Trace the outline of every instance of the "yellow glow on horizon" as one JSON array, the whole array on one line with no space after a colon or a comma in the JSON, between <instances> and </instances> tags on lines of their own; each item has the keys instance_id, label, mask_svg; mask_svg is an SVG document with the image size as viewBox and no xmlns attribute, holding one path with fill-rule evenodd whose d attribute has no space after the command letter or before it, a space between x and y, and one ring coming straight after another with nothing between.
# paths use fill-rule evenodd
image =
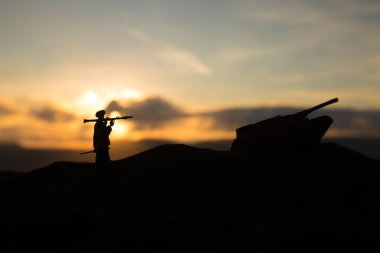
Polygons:
<instances>
[{"instance_id":1,"label":"yellow glow on horizon","mask_svg":"<svg viewBox=\"0 0 380 253\"><path fill-rule=\"evenodd\" d=\"M210 128L212 122L198 116L194 116L187 119L183 119L175 120L167 124L164 128L148 129L132 129L126 137L134 141L138 141L146 139L165 139L173 141L182 142L193 142L214 140L229 139L234 138L235 132L233 131L219 130Z\"/></svg>"},{"instance_id":2,"label":"yellow glow on horizon","mask_svg":"<svg viewBox=\"0 0 380 253\"><path fill-rule=\"evenodd\" d=\"M86 90L79 93L75 100L58 100L50 102L31 100L31 104L35 104L34 108L48 108L57 113L63 112L72 113L73 118L67 121L62 120L52 121L45 117L36 117L33 113L33 108L26 107L30 104L26 102L19 104L12 101L3 104L5 108L9 108L12 112L3 116L4 120L1 126L4 130L0 137L3 142L14 141L26 148L76 149L81 150L92 149L93 123L83 124L83 118L95 118L95 111L102 109L106 109L107 103L114 100L122 102L128 99L145 99L145 95L136 90L109 88L102 87L98 89ZM136 141L152 139L168 140L181 143L190 143L202 141L223 140L228 139L232 141L235 137L235 129L215 128L216 121L211 117L205 117L196 113L186 117L159 124L151 129L137 120L116 120L110 138L115 143L125 140ZM358 137L379 138L378 132L366 132L370 127L371 122L363 116L352 119L352 125L356 129L338 129L333 126L328 132L326 137ZM315 97L308 97L308 103L302 107L307 108L324 101ZM266 105L274 108L285 104L278 100L268 100ZM117 111L108 110L105 117L114 117L123 116ZM343 96L340 102L330 108L334 108L341 103L344 104L347 98ZM295 99L289 106L300 104L302 102ZM325 94L324 99L331 99L334 94ZM190 107L187 111L197 111ZM205 111L213 111L209 107ZM224 110L216 107L215 110ZM18 130L12 133L12 129ZM252 107L247 104L247 108Z\"/></svg>"}]
</instances>

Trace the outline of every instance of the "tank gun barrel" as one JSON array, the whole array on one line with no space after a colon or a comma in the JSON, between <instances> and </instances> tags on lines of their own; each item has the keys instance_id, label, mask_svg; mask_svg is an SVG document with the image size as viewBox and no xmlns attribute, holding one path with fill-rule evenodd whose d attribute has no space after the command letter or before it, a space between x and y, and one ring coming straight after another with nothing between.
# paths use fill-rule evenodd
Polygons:
<instances>
[{"instance_id":1,"label":"tank gun barrel","mask_svg":"<svg viewBox=\"0 0 380 253\"><path fill-rule=\"evenodd\" d=\"M335 103L339 101L338 98L335 98L330 100L313 107L308 109L301 112L299 113L301 114L305 117L314 111L315 111L331 104Z\"/></svg>"},{"instance_id":2,"label":"tank gun barrel","mask_svg":"<svg viewBox=\"0 0 380 253\"><path fill-rule=\"evenodd\" d=\"M108 118L108 117L101 120L104 121L108 121L115 120L126 119L133 118L133 116L121 116L123 117L118 117ZM100 119L84 119L84 123L91 122L96 122Z\"/></svg>"}]
</instances>

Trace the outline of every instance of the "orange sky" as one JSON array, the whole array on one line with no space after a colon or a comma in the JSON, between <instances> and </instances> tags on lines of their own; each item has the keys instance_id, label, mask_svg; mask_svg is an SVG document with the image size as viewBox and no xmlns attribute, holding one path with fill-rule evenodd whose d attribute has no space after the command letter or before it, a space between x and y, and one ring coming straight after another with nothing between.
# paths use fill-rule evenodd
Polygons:
<instances>
[{"instance_id":1,"label":"orange sky","mask_svg":"<svg viewBox=\"0 0 380 253\"><path fill-rule=\"evenodd\" d=\"M106 108L111 101L117 101L127 110L130 105L137 112L146 113L126 122L117 122L111 138L118 139L168 138L181 141L234 138L234 128L250 121L242 116L226 128L217 127L216 112L231 108L243 108L291 106L301 108L309 107L338 96L341 101L330 108L353 110L337 122L339 127L331 130L331 135L379 137L379 133L371 126L378 123L380 84L380 3L373 1L346 1L334 0L320 1L228 0L208 1L102 1L98 0L58 1L37 0L28 2L8 1L0 2L0 115L3 119L0 124L0 142L16 142L28 147L82 148L91 146L92 126L82 124L83 118L92 118L97 110ZM157 118L157 127L146 119L151 112L167 117L162 122ZM168 107L173 114L167 115L161 111ZM362 117L355 110L364 111ZM203 113L215 112L205 117Z\"/></svg>"}]
</instances>

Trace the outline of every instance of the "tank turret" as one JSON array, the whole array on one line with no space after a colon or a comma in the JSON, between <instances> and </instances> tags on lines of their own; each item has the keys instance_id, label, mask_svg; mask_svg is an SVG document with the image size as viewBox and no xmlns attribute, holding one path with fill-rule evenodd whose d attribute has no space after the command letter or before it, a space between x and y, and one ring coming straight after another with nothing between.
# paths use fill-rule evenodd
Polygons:
<instances>
[{"instance_id":1,"label":"tank turret","mask_svg":"<svg viewBox=\"0 0 380 253\"><path fill-rule=\"evenodd\" d=\"M297 113L283 116L277 116L252 124L247 125L236 129L236 138L233 142L231 148L232 151L252 152L259 152L259 153L278 150L300 146L306 146L318 144L326 133L333 121L329 116L323 116L312 119L307 118L308 115L314 111L334 103L338 102L338 98L335 98L306 110L301 111Z\"/></svg>"}]
</instances>

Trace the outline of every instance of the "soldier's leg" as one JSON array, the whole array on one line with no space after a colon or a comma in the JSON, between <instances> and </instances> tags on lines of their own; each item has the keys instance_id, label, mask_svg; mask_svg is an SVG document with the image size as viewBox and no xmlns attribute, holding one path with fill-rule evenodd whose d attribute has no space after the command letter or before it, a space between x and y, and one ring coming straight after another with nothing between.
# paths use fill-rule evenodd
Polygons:
<instances>
[{"instance_id":1,"label":"soldier's leg","mask_svg":"<svg viewBox=\"0 0 380 253\"><path fill-rule=\"evenodd\" d=\"M110 158L108 146L107 149L105 151L105 160L107 164L110 162Z\"/></svg>"},{"instance_id":2,"label":"soldier's leg","mask_svg":"<svg viewBox=\"0 0 380 253\"><path fill-rule=\"evenodd\" d=\"M96 156L96 168L98 169L102 169L106 167L106 162L107 164L106 158L106 154L105 150L99 149L98 151L97 149Z\"/></svg>"}]
</instances>

